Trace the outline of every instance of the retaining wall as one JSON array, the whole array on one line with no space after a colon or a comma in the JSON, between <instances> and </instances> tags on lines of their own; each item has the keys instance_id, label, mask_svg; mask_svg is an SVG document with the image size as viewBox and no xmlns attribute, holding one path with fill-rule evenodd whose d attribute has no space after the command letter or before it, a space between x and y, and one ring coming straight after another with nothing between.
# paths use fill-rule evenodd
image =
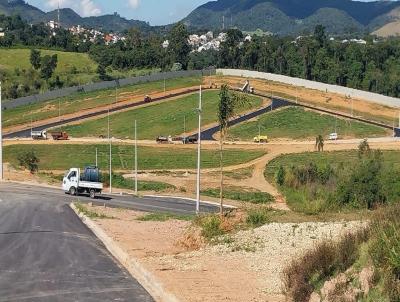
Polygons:
<instances>
[{"instance_id":1,"label":"retaining wall","mask_svg":"<svg viewBox=\"0 0 400 302\"><path fill-rule=\"evenodd\" d=\"M213 75L216 73L215 69L208 69L206 70L183 71L160 73L155 73L148 75L128 78L116 80L100 82L77 86L64 88L50 91L40 94L23 97L17 99L5 101L3 103L3 109L10 109L25 105L46 101L62 97L66 97L74 93L87 92L91 92L100 90L109 89L148 82L152 82L161 80L194 76L202 76Z\"/></svg>"},{"instance_id":2,"label":"retaining wall","mask_svg":"<svg viewBox=\"0 0 400 302\"><path fill-rule=\"evenodd\" d=\"M326 92L330 92L349 96L355 99L361 99L370 102L392 107L400 108L400 99L398 98L390 97L375 93L334 85L297 78L276 74L245 70L227 69L217 69L216 73L228 76L235 76L249 78L263 79L292 85L299 86Z\"/></svg>"}]
</instances>

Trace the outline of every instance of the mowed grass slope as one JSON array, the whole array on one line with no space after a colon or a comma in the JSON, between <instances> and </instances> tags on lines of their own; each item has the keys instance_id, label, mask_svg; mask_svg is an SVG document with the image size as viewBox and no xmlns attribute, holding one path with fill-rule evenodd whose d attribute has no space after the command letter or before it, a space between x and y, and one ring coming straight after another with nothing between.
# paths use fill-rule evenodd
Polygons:
<instances>
[{"instance_id":1,"label":"mowed grass slope","mask_svg":"<svg viewBox=\"0 0 400 302\"><path fill-rule=\"evenodd\" d=\"M243 140L252 140L254 136L258 135L259 131L259 124L261 127L261 135L267 135L270 139L279 138L303 139L310 138L314 138L319 135L327 136L336 130L340 138L352 138L375 137L389 135L385 129L375 126L355 121L346 120L325 114L321 114L317 112L308 110L298 107L289 107L262 115L257 121L252 121L238 125L232 128L229 133L232 138L237 138Z\"/></svg>"},{"instance_id":2,"label":"mowed grass slope","mask_svg":"<svg viewBox=\"0 0 400 302\"><path fill-rule=\"evenodd\" d=\"M72 144L64 145L55 145L13 145L4 147L4 161L10 163L15 166L18 166L18 155L28 151L33 150L40 160L39 169L44 170L64 170L74 167L82 167L95 164L95 159L96 147L98 150L98 164L101 170L107 170L109 166L109 145L104 144L94 145L76 145ZM160 170L183 169L196 169L197 155L196 149L180 148L170 146L172 148L138 147L138 161L140 170ZM114 170L124 170L129 171L133 170L134 150L133 146L123 145L113 145L112 150L113 155L112 160L112 165ZM255 150L241 150L229 149L224 152L224 166L231 166L251 161L265 154L265 151ZM214 150L204 150L202 153L202 168L211 168L218 167L219 163L219 153Z\"/></svg>"},{"instance_id":3,"label":"mowed grass slope","mask_svg":"<svg viewBox=\"0 0 400 302\"><path fill-rule=\"evenodd\" d=\"M111 136L119 138L133 138L134 132L133 123L137 120L139 139L154 139L159 135L178 135L184 133L184 122L186 119L186 132L190 132L198 128L198 115L197 111L199 94L193 94L179 99L151 105L149 106L111 115L110 120ZM92 137L107 136L108 122L107 117L99 119L88 121L81 124L62 128L73 137ZM217 121L217 112L219 97L219 91L207 91L203 93L203 111L202 118L203 126ZM250 101L244 110L261 106L262 99L255 97L250 97Z\"/></svg>"},{"instance_id":4,"label":"mowed grass slope","mask_svg":"<svg viewBox=\"0 0 400 302\"><path fill-rule=\"evenodd\" d=\"M89 58L88 54L84 53L80 53L66 52L50 50L40 50L42 56L48 55L52 55L57 54L58 58L58 65L56 70L56 74L63 74L68 73L73 69L71 68L76 68L78 73L96 73L97 64ZM31 68L30 57L30 49L0 49L0 66L3 70L10 71L14 71L15 67L21 70Z\"/></svg>"},{"instance_id":5,"label":"mowed grass slope","mask_svg":"<svg viewBox=\"0 0 400 302\"><path fill-rule=\"evenodd\" d=\"M16 125L23 124L46 119L59 116L59 106L61 115L70 114L85 110L108 105L116 101L116 93L115 88L87 93L76 93L70 96L49 101L37 103L31 105L23 106L4 111L3 122L3 127L8 127ZM129 99L129 95L142 95L160 92L164 91L164 81L157 81L123 87L117 90L118 101ZM189 77L187 78L181 78L171 79L167 81L167 89L175 89L200 85L202 77Z\"/></svg>"}]
</instances>

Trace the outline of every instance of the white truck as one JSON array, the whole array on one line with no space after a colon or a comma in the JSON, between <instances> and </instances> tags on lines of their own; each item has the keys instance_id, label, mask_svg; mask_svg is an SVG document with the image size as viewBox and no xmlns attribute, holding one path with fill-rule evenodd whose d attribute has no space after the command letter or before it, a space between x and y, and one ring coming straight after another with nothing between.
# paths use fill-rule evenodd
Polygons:
<instances>
[{"instance_id":1,"label":"white truck","mask_svg":"<svg viewBox=\"0 0 400 302\"><path fill-rule=\"evenodd\" d=\"M31 138L34 140L47 140L47 131L45 130L39 131L31 130Z\"/></svg>"},{"instance_id":2,"label":"white truck","mask_svg":"<svg viewBox=\"0 0 400 302\"><path fill-rule=\"evenodd\" d=\"M62 188L65 193L69 193L71 195L78 195L82 193L89 193L90 198L94 199L98 193L101 193L103 189L103 185L101 181L100 176L99 169L96 167L86 167L84 173L81 173L81 170L78 168L71 168L65 175L63 179Z\"/></svg>"}]
</instances>

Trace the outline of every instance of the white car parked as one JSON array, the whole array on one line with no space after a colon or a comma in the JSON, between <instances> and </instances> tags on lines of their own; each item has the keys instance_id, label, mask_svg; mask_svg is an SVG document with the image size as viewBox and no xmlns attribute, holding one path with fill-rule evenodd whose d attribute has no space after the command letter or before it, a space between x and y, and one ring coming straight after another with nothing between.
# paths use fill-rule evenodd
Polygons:
<instances>
[{"instance_id":1,"label":"white car parked","mask_svg":"<svg viewBox=\"0 0 400 302\"><path fill-rule=\"evenodd\" d=\"M329 136L329 140L337 140L338 138L338 134L336 133L331 133Z\"/></svg>"}]
</instances>

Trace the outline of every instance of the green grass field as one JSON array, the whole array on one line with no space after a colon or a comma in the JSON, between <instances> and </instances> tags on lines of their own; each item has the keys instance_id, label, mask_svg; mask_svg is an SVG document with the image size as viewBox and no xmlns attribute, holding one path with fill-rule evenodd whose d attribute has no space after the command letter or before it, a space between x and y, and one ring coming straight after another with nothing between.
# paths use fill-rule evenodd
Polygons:
<instances>
[{"instance_id":1,"label":"green grass field","mask_svg":"<svg viewBox=\"0 0 400 302\"><path fill-rule=\"evenodd\" d=\"M6 146L4 149L4 161L12 164L18 167L18 155L28 151L33 150L40 160L39 167L40 170L66 170L72 167L78 167L82 168L87 165L91 165L95 164L95 156L96 148L98 148L98 164L101 170L107 172L109 165L109 146L104 144L96 145L79 145L69 144L67 145L18 145ZM140 170L194 169L196 166L197 153L195 149L167 148L138 147L138 161ZM112 151L113 155L112 165L114 170L122 170L131 171L133 168L134 151L132 146L122 145L113 145ZM265 154L265 152L258 150L250 150L246 151L231 149L225 150L224 163L225 167L251 161ZM213 150L204 150L202 153L202 168L212 168L219 165L219 154Z\"/></svg>"},{"instance_id":2,"label":"green grass field","mask_svg":"<svg viewBox=\"0 0 400 302\"><path fill-rule=\"evenodd\" d=\"M317 112L305 110L298 107L289 107L277 111L265 114L256 121L252 121L235 126L230 130L229 135L233 138L237 138L243 140L252 140L259 132L259 124L261 127L261 135L267 135L270 139L279 138L304 139L309 138L314 138L320 134L326 137L331 133L335 132L335 126L340 137L352 138L375 137L383 136L387 135L387 131L379 127L355 121L349 121L342 119L337 119L331 115L321 114Z\"/></svg>"},{"instance_id":3,"label":"green grass field","mask_svg":"<svg viewBox=\"0 0 400 302\"><path fill-rule=\"evenodd\" d=\"M48 55L52 55L57 54L58 58L58 65L56 70L56 74L63 74L70 73L74 67L77 69L78 74L96 74L97 65L94 61L89 58L88 54L80 53L67 52L48 50L40 50L42 55L43 56ZM3 70L14 71L17 67L21 72L24 68L26 70L31 68L30 57L30 49L0 49L0 66Z\"/></svg>"},{"instance_id":4,"label":"green grass field","mask_svg":"<svg viewBox=\"0 0 400 302\"><path fill-rule=\"evenodd\" d=\"M115 89L110 89L87 93L77 93L70 96L53 100L20 107L4 111L3 122L3 126L7 127L15 125L28 123L53 117L58 117L60 108L61 115L75 113L84 110L106 105L115 102ZM141 95L155 93L164 91L164 81L151 82L123 87L118 90L118 100L124 99L126 94L137 94ZM201 77L190 77L188 78L182 78L172 79L167 81L167 89L172 89L188 87L201 84Z\"/></svg>"},{"instance_id":5,"label":"green grass field","mask_svg":"<svg viewBox=\"0 0 400 302\"><path fill-rule=\"evenodd\" d=\"M198 124L198 115L196 109L198 106L198 94L193 94L179 99L149 106L111 115L110 122L111 136L121 138L132 138L134 133L133 125L135 118L137 121L139 139L154 139L159 135L178 135L184 133L184 121L186 117L186 132L190 132L196 129ZM92 137L107 136L107 118L88 121L81 124L62 128L73 137ZM219 91L207 91L203 93L203 126L217 121L217 112L219 96ZM246 109L258 107L262 104L262 100L259 98L252 97L249 104Z\"/></svg>"}]
</instances>

